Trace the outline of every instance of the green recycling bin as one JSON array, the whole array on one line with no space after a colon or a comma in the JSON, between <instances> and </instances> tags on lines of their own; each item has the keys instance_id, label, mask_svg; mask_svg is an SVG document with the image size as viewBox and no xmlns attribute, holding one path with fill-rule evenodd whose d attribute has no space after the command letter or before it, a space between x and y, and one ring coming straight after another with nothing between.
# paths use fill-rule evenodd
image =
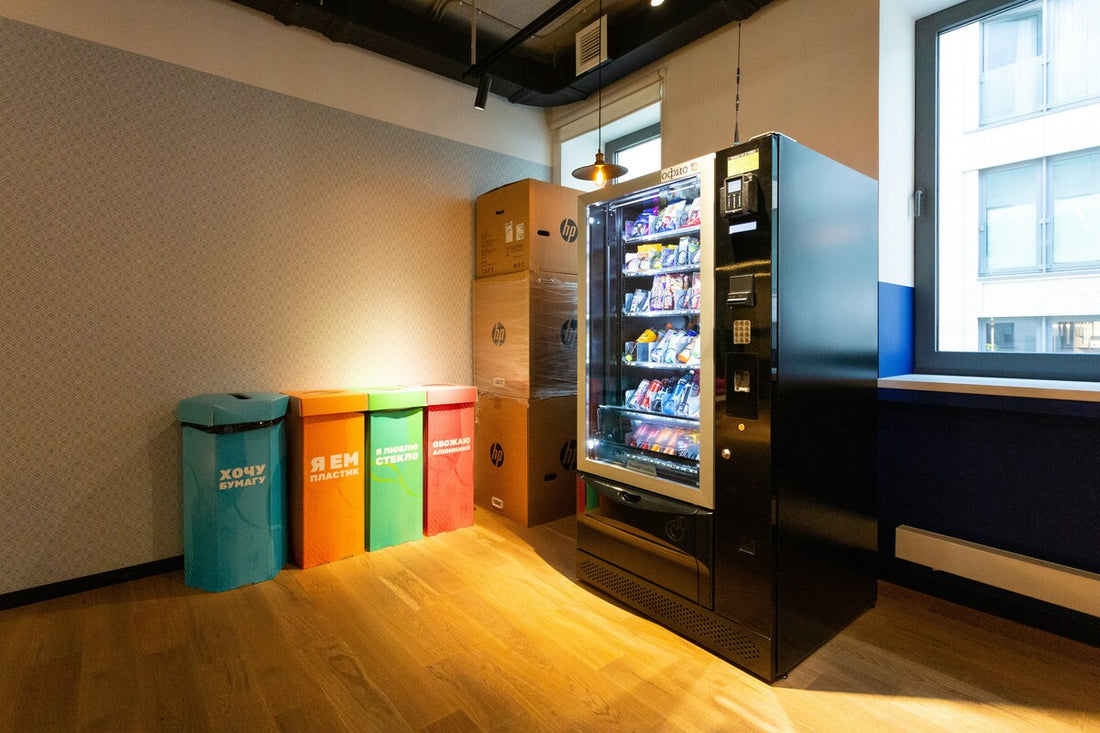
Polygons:
<instances>
[{"instance_id":1,"label":"green recycling bin","mask_svg":"<svg viewBox=\"0 0 1100 733\"><path fill-rule=\"evenodd\" d=\"M286 395L271 393L213 393L186 398L179 403L177 416L182 428L184 584L211 591L223 591L273 578L286 563L285 461L286 441L283 422L289 400Z\"/></svg>"},{"instance_id":2,"label":"green recycling bin","mask_svg":"<svg viewBox=\"0 0 1100 733\"><path fill-rule=\"evenodd\" d=\"M391 388L368 388L366 450L371 462L367 487L366 548L372 551L423 537L423 513L424 473L423 452L425 392L421 389Z\"/></svg>"}]
</instances>

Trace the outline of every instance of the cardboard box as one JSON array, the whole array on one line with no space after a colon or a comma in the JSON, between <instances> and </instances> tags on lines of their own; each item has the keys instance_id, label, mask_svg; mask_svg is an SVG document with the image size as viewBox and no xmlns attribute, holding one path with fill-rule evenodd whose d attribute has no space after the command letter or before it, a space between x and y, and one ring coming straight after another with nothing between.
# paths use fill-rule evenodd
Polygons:
<instances>
[{"instance_id":1,"label":"cardboard box","mask_svg":"<svg viewBox=\"0 0 1100 733\"><path fill-rule=\"evenodd\" d=\"M579 191L532 179L525 179L495 189L479 196L476 201L476 277L481 278L523 271L543 271L575 274L577 266L578 216L578 199Z\"/></svg>"},{"instance_id":2,"label":"cardboard box","mask_svg":"<svg viewBox=\"0 0 1100 733\"><path fill-rule=\"evenodd\" d=\"M507 517L527 527L570 515L576 511L576 397L572 396L530 401L480 394L475 417L475 503L479 506Z\"/></svg>"},{"instance_id":3,"label":"cardboard box","mask_svg":"<svg viewBox=\"0 0 1100 733\"><path fill-rule=\"evenodd\" d=\"M516 273L474 281L473 318L474 381L480 393L524 399L543 399L576 394L577 370L577 284L575 275L560 273Z\"/></svg>"}]
</instances>

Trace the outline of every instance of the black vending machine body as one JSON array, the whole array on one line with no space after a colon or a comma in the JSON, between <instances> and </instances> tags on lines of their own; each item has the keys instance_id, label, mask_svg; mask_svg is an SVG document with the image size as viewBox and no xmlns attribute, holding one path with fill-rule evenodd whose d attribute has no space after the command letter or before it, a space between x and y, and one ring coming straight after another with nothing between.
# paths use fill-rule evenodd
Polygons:
<instances>
[{"instance_id":1,"label":"black vending machine body","mask_svg":"<svg viewBox=\"0 0 1100 733\"><path fill-rule=\"evenodd\" d=\"M609 472L600 462L601 419L633 380L621 370L624 327L613 304L624 295L622 258L634 255L619 233L618 205L635 199L621 188L582 196L582 214L589 223L581 265L586 291L581 307L579 428L589 456L577 466L586 485L586 511L578 519L577 578L617 598L708 649L770 682L784 675L876 601L875 406L877 371L877 185L873 180L779 134L768 134L714 154L703 219L702 296L699 319L702 391L710 409L700 410L698 474L706 477L709 501L697 501L689 490L667 491L647 475L632 481L629 461Z\"/></svg>"}]
</instances>

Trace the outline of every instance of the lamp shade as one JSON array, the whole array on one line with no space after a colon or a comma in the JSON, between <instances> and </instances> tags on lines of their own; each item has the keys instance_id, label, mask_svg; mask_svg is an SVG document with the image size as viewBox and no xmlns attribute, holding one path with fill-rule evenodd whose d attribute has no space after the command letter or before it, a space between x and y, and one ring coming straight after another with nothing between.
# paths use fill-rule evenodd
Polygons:
<instances>
[{"instance_id":1,"label":"lamp shade","mask_svg":"<svg viewBox=\"0 0 1100 733\"><path fill-rule=\"evenodd\" d=\"M572 171L572 176L577 179L594 182L597 186L602 187L611 180L627 173L628 169L621 165L605 163L603 153L598 151L595 155L595 162L591 165L580 167Z\"/></svg>"}]
</instances>

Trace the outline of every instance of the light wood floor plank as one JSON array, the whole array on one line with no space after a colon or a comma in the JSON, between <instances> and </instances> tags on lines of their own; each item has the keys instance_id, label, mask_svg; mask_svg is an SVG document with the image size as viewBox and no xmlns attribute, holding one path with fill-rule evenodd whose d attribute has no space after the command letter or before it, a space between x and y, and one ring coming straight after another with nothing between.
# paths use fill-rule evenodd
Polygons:
<instances>
[{"instance_id":1,"label":"light wood floor plank","mask_svg":"<svg viewBox=\"0 0 1100 733\"><path fill-rule=\"evenodd\" d=\"M1100 731L1100 650L883 582L879 603L775 685L766 684L574 580L575 521L571 518L528 529L478 509L475 526L305 570L289 567L271 581L217 594L186 588L179 572L0 612L0 731L136 730L335 731L740 731L815 732Z\"/></svg>"}]
</instances>

